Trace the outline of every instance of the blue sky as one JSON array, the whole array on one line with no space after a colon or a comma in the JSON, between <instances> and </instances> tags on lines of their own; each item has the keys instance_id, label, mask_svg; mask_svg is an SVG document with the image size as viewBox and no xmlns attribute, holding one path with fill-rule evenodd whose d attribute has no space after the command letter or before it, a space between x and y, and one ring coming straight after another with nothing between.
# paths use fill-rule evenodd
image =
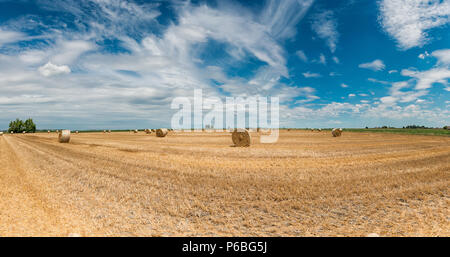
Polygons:
<instances>
[{"instance_id":1,"label":"blue sky","mask_svg":"<svg viewBox=\"0 0 450 257\"><path fill-rule=\"evenodd\" d=\"M170 102L177 96L193 96L194 89L202 89L205 97L248 96L280 96L281 127L358 127L387 125L400 127L412 124L441 127L450 124L450 1L365 0L355 1L292 0L278 1L127 1L106 0L56 1L0 1L0 129L6 129L10 119L32 117L40 128L99 129L107 128L120 129L169 126L172 114L177 110L170 110Z\"/></svg>"}]
</instances>

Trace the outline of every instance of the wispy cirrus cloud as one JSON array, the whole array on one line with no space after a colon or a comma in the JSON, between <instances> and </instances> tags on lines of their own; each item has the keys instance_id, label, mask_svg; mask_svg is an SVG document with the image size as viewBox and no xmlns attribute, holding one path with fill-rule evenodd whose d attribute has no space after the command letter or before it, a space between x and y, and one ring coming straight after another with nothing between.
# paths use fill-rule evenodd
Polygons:
<instances>
[{"instance_id":1,"label":"wispy cirrus cloud","mask_svg":"<svg viewBox=\"0 0 450 257\"><path fill-rule=\"evenodd\" d=\"M15 31L8 30L2 29L0 26L0 47L1 47L6 44L11 43L13 43L22 40L26 38L26 36L24 33Z\"/></svg>"},{"instance_id":2,"label":"wispy cirrus cloud","mask_svg":"<svg viewBox=\"0 0 450 257\"><path fill-rule=\"evenodd\" d=\"M314 2L314 0L286 0L284 1L269 1L265 7L260 17L260 23L266 26L274 38L279 38L283 39L288 38L294 36L297 32L295 28L297 24L305 15Z\"/></svg>"},{"instance_id":3,"label":"wispy cirrus cloud","mask_svg":"<svg viewBox=\"0 0 450 257\"><path fill-rule=\"evenodd\" d=\"M307 71L307 72L302 73L302 75L306 78L316 78L321 77L321 74L317 73L315 73Z\"/></svg>"},{"instance_id":4,"label":"wispy cirrus cloud","mask_svg":"<svg viewBox=\"0 0 450 257\"><path fill-rule=\"evenodd\" d=\"M305 53L303 52L305 51L299 50L297 52L296 50L296 55L304 62L308 62L308 59Z\"/></svg>"},{"instance_id":5,"label":"wispy cirrus cloud","mask_svg":"<svg viewBox=\"0 0 450 257\"><path fill-rule=\"evenodd\" d=\"M73 127L81 123L90 128L111 124L111 120L129 120L145 124L150 122L156 126L168 125L169 120L163 118L171 114L166 108L175 96L191 96L194 88L202 88L205 94L223 97L227 94L245 96L264 95L279 96L285 103L300 95L315 100L314 91L311 87L293 87L280 82L282 76L288 77L285 51L279 42L295 35L295 27L314 1L268 1L262 12L257 14L232 4L225 8L187 2L174 4L175 20L162 26L157 19L161 14L158 3L145 3L113 0L109 1L91 0L54 2L41 0L40 8L65 14L56 16L57 21L47 24L47 20L34 17L34 24L23 22L23 17L10 21L9 27L14 27L17 33L5 32L2 43L6 44L18 42L28 36L26 32L31 30L46 42L29 48L20 48L12 54L0 54L0 95L16 101L0 101L1 110L11 105L15 106L14 115L27 116L32 110L37 120L48 120L48 124L40 121L41 126L49 126L56 123L60 126ZM204 66L205 60L201 58L202 48L210 43L223 44L226 58L220 60L221 66ZM255 58L261 63L259 69L246 78L227 75L227 64L235 67L250 58ZM0 116L1 120L13 114L5 110ZM212 79L220 83L220 87L211 83ZM45 107L51 104L51 111ZM69 111L67 105L73 106ZM92 110L96 110L94 118ZM57 112L58 118L53 117Z\"/></svg>"}]
</instances>

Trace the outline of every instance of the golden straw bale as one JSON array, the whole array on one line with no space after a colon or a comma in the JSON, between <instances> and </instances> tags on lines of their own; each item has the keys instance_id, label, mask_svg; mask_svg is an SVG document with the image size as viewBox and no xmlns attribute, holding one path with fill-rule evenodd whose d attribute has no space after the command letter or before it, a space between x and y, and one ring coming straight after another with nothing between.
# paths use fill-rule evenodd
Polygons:
<instances>
[{"instance_id":1,"label":"golden straw bale","mask_svg":"<svg viewBox=\"0 0 450 257\"><path fill-rule=\"evenodd\" d=\"M342 130L340 127L339 129L335 128L332 130L332 133L333 137L340 137L342 134Z\"/></svg>"},{"instance_id":2,"label":"golden straw bale","mask_svg":"<svg viewBox=\"0 0 450 257\"><path fill-rule=\"evenodd\" d=\"M157 129L156 132L156 136L159 137L164 137L168 134L168 130L164 128L159 128L161 129Z\"/></svg>"},{"instance_id":3,"label":"golden straw bale","mask_svg":"<svg viewBox=\"0 0 450 257\"><path fill-rule=\"evenodd\" d=\"M61 143L68 143L70 141L70 137L71 131L69 130L61 130L61 132L59 132L58 137L58 141Z\"/></svg>"},{"instance_id":4,"label":"golden straw bale","mask_svg":"<svg viewBox=\"0 0 450 257\"><path fill-rule=\"evenodd\" d=\"M247 147L251 145L251 136L248 130L244 129L235 129L232 134L232 140L235 146L240 147Z\"/></svg>"}]
</instances>

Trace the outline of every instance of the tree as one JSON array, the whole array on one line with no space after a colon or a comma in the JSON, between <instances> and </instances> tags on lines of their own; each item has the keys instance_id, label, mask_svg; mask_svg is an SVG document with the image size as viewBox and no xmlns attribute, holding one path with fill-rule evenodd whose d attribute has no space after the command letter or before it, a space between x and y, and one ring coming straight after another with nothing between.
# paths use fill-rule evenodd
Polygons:
<instances>
[{"instance_id":1,"label":"tree","mask_svg":"<svg viewBox=\"0 0 450 257\"><path fill-rule=\"evenodd\" d=\"M31 118L27 119L24 123L24 128L27 133L35 133L36 129L36 126Z\"/></svg>"},{"instance_id":2,"label":"tree","mask_svg":"<svg viewBox=\"0 0 450 257\"><path fill-rule=\"evenodd\" d=\"M22 120L18 119L14 120L16 121L12 121L10 122L8 132L20 133L20 132L24 131L24 128Z\"/></svg>"},{"instance_id":3,"label":"tree","mask_svg":"<svg viewBox=\"0 0 450 257\"><path fill-rule=\"evenodd\" d=\"M34 133L36 130L36 126L31 118L28 119L24 122L21 120L17 118L15 121L11 121L9 124L9 127L8 132L21 133L24 131L25 131L28 133Z\"/></svg>"}]
</instances>

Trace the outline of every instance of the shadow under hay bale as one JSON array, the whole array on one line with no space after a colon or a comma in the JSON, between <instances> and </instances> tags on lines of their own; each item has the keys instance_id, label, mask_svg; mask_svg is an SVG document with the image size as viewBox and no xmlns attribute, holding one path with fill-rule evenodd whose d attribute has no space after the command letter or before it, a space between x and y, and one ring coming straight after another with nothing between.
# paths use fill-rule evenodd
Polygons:
<instances>
[{"instance_id":1,"label":"shadow under hay bale","mask_svg":"<svg viewBox=\"0 0 450 257\"><path fill-rule=\"evenodd\" d=\"M239 147L249 147L251 144L251 136L248 130L246 129L235 129L232 134L232 139L234 146Z\"/></svg>"}]
</instances>

